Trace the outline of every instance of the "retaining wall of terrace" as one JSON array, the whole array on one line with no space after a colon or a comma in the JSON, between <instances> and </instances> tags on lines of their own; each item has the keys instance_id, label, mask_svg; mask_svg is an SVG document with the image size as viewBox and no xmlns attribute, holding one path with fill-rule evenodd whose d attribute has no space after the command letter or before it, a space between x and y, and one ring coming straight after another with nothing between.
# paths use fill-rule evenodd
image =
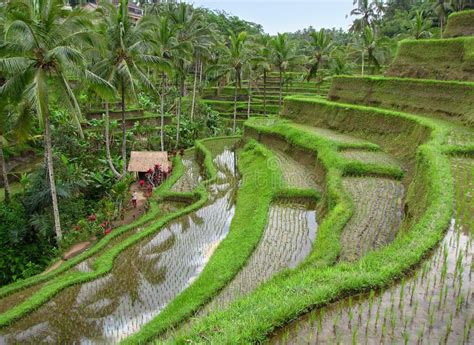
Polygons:
<instances>
[{"instance_id":1,"label":"retaining wall of terrace","mask_svg":"<svg viewBox=\"0 0 474 345\"><path fill-rule=\"evenodd\" d=\"M445 37L449 37L470 36L474 35L474 10L470 10L466 11L457 12L453 13L449 16L447 26L445 32Z\"/></svg>"},{"instance_id":2,"label":"retaining wall of terrace","mask_svg":"<svg viewBox=\"0 0 474 345\"><path fill-rule=\"evenodd\" d=\"M468 82L448 82L444 81L401 78L362 77L338 76L333 79L332 86L328 96L330 100L339 102L374 106L405 111L431 117L437 116L452 121L456 121L474 127L474 83Z\"/></svg>"},{"instance_id":3,"label":"retaining wall of terrace","mask_svg":"<svg viewBox=\"0 0 474 345\"><path fill-rule=\"evenodd\" d=\"M386 76L447 80L474 81L474 37L458 37L460 38L442 39L412 40L404 40L399 43L397 55L393 63L387 71Z\"/></svg>"}]
</instances>

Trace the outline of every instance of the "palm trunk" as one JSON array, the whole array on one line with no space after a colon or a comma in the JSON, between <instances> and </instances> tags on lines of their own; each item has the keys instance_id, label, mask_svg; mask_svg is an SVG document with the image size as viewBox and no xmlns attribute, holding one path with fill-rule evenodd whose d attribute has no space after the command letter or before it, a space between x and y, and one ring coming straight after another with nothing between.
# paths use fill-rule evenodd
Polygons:
<instances>
[{"instance_id":1,"label":"palm trunk","mask_svg":"<svg viewBox=\"0 0 474 345\"><path fill-rule=\"evenodd\" d=\"M362 68L361 72L363 78L364 75L364 71L365 57L365 52L363 49L362 54Z\"/></svg>"},{"instance_id":2,"label":"palm trunk","mask_svg":"<svg viewBox=\"0 0 474 345\"><path fill-rule=\"evenodd\" d=\"M8 178L5 159L4 157L3 146L3 137L0 136L0 163L2 167L2 173L4 189L4 199L6 203L10 202L11 191L9 183Z\"/></svg>"},{"instance_id":3,"label":"palm trunk","mask_svg":"<svg viewBox=\"0 0 474 345\"><path fill-rule=\"evenodd\" d=\"M264 86L263 84L264 90L264 116L268 115L267 114L266 111L266 87L267 77L267 73L265 69L264 68L263 75L263 80Z\"/></svg>"},{"instance_id":4,"label":"palm trunk","mask_svg":"<svg viewBox=\"0 0 474 345\"><path fill-rule=\"evenodd\" d=\"M165 98L164 98L165 80L166 77L164 73L162 73L162 88L160 98L160 112L161 122L160 137L161 151L164 151L164 104Z\"/></svg>"},{"instance_id":5,"label":"palm trunk","mask_svg":"<svg viewBox=\"0 0 474 345\"><path fill-rule=\"evenodd\" d=\"M179 148L180 130L180 121L182 102L182 98L184 95L184 77L182 77L180 81L180 88L178 101L177 112L177 122L176 141L176 149Z\"/></svg>"},{"instance_id":6,"label":"palm trunk","mask_svg":"<svg viewBox=\"0 0 474 345\"><path fill-rule=\"evenodd\" d=\"M198 68L199 62L197 61L195 65L194 81L193 86L193 92L192 99L191 112L190 116L192 121L194 118L195 104L196 94L197 82L198 76L197 78L198 72Z\"/></svg>"},{"instance_id":7,"label":"palm trunk","mask_svg":"<svg viewBox=\"0 0 474 345\"><path fill-rule=\"evenodd\" d=\"M45 144L45 161L46 161L49 180L50 187L50 191L52 203L54 224L57 241L60 242L62 238L62 232L60 222L59 210L57 196L53 164L53 158L51 136L51 132L49 118L49 114L44 114L45 128L45 132L44 136Z\"/></svg>"},{"instance_id":8,"label":"palm trunk","mask_svg":"<svg viewBox=\"0 0 474 345\"><path fill-rule=\"evenodd\" d=\"M120 174L116 169L113 163L110 150L110 143L109 122L109 103L105 101L105 120L104 118L105 126L105 137L106 151L106 155L107 161L111 170L113 173L117 178L121 178Z\"/></svg>"},{"instance_id":9,"label":"palm trunk","mask_svg":"<svg viewBox=\"0 0 474 345\"><path fill-rule=\"evenodd\" d=\"M237 107L237 80L236 83L234 87L234 104L233 121L233 132L235 135L236 129L236 125Z\"/></svg>"},{"instance_id":10,"label":"palm trunk","mask_svg":"<svg viewBox=\"0 0 474 345\"><path fill-rule=\"evenodd\" d=\"M282 72L280 68L279 73L279 81L280 85L279 90L279 114L281 110L282 100L282 89L283 85L282 80Z\"/></svg>"},{"instance_id":11,"label":"palm trunk","mask_svg":"<svg viewBox=\"0 0 474 345\"><path fill-rule=\"evenodd\" d=\"M248 120L250 118L251 104L252 93L251 80L250 76L249 74L248 87L248 103L247 112L247 116Z\"/></svg>"},{"instance_id":12,"label":"palm trunk","mask_svg":"<svg viewBox=\"0 0 474 345\"><path fill-rule=\"evenodd\" d=\"M122 154L123 168L122 170L123 174L121 175L125 176L127 172L127 157L126 128L125 107L125 86L123 80L121 83L121 105L122 133Z\"/></svg>"},{"instance_id":13,"label":"palm trunk","mask_svg":"<svg viewBox=\"0 0 474 345\"><path fill-rule=\"evenodd\" d=\"M200 65L199 81L199 82L201 86L203 74L203 62L201 62Z\"/></svg>"}]
</instances>

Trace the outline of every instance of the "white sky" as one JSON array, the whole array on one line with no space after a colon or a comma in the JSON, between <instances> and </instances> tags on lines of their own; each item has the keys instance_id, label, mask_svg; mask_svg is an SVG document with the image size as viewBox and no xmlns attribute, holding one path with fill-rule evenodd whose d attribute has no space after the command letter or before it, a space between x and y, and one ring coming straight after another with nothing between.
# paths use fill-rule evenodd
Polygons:
<instances>
[{"instance_id":1,"label":"white sky","mask_svg":"<svg viewBox=\"0 0 474 345\"><path fill-rule=\"evenodd\" d=\"M347 29L352 21L350 17L346 18L350 11L353 7L352 0L297 0L293 1L287 0L219 0L186 0L186 2L191 3L198 7L201 6L206 8L223 10L239 17L245 20L261 24L266 32L272 34L279 32L291 32L308 27L311 25L316 29L323 28L340 28Z\"/></svg>"}]
</instances>

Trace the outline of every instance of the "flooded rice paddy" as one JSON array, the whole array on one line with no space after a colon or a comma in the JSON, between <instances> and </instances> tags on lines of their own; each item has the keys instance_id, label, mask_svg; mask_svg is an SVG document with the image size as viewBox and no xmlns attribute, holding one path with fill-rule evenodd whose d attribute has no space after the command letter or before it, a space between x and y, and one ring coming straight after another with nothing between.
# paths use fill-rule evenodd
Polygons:
<instances>
[{"instance_id":1,"label":"flooded rice paddy","mask_svg":"<svg viewBox=\"0 0 474 345\"><path fill-rule=\"evenodd\" d=\"M171 222L155 234L126 249L116 258L112 271L104 276L83 284L67 288L37 310L0 332L0 343L116 343L138 330L144 324L152 319L178 294L186 288L202 271L213 250L226 237L234 211L234 194L237 184L234 153L226 146L221 146L221 152L214 159L219 172L219 179L210 186L210 199L207 205L197 211L179 218ZM88 267L82 267L86 272Z\"/></svg>"},{"instance_id":2,"label":"flooded rice paddy","mask_svg":"<svg viewBox=\"0 0 474 345\"><path fill-rule=\"evenodd\" d=\"M295 159L290 155L279 149L271 148L275 158L270 164L274 164L276 169L278 169L282 172L283 182L287 187L305 189L315 189L320 190L316 182L318 180L315 169L308 165L303 164L299 161Z\"/></svg>"},{"instance_id":3,"label":"flooded rice paddy","mask_svg":"<svg viewBox=\"0 0 474 345\"><path fill-rule=\"evenodd\" d=\"M402 211L404 192L404 188L401 182L385 178L359 177L347 177L343 179L343 185L350 195L353 203L353 215L345 227L341 236L341 247L340 260L353 261L364 255L367 251L379 248L392 241L396 234L402 219Z\"/></svg>"},{"instance_id":4,"label":"flooded rice paddy","mask_svg":"<svg viewBox=\"0 0 474 345\"><path fill-rule=\"evenodd\" d=\"M367 344L474 344L474 243L472 235L474 231L473 225L474 205L474 159L454 158L451 162L456 191L456 210L446 235L432 255L411 275L390 288L381 292L376 292L344 300L307 314L276 333L270 340L270 344L346 344L350 343Z\"/></svg>"},{"instance_id":5,"label":"flooded rice paddy","mask_svg":"<svg viewBox=\"0 0 474 345\"><path fill-rule=\"evenodd\" d=\"M184 169L184 173L172 187L171 190L175 192L190 192L196 188L202 179L200 172L200 167L198 163L194 158L195 152L194 150L189 150L185 152L182 158Z\"/></svg>"},{"instance_id":6,"label":"flooded rice paddy","mask_svg":"<svg viewBox=\"0 0 474 345\"><path fill-rule=\"evenodd\" d=\"M392 157L386 153L383 152L358 150L344 150L339 153L342 157L350 161L358 161L369 164L376 164L389 166L394 167L399 167L400 165L397 160Z\"/></svg>"},{"instance_id":7,"label":"flooded rice paddy","mask_svg":"<svg viewBox=\"0 0 474 345\"><path fill-rule=\"evenodd\" d=\"M365 140L361 139L335 131L328 129L299 124L294 123L296 124L292 124L292 127L302 129L308 132L311 132L317 135L333 141L337 142L341 144L369 144L369 142Z\"/></svg>"},{"instance_id":8,"label":"flooded rice paddy","mask_svg":"<svg viewBox=\"0 0 474 345\"><path fill-rule=\"evenodd\" d=\"M317 226L314 205L305 205L286 200L281 200L272 204L269 211L269 219L261 240L246 264L227 287L205 308L205 313L209 310L225 307L237 298L251 292L259 285L277 273L287 268L293 268L303 260L310 252L316 236Z\"/></svg>"}]
</instances>

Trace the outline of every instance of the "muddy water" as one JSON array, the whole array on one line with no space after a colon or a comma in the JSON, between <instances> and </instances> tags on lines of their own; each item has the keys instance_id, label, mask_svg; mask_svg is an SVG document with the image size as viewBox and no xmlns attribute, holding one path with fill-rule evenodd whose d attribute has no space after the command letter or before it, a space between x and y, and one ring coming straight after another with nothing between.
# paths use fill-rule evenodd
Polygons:
<instances>
[{"instance_id":1,"label":"muddy water","mask_svg":"<svg viewBox=\"0 0 474 345\"><path fill-rule=\"evenodd\" d=\"M316 127L309 126L295 123L296 124L292 124L292 127L299 128L308 131L325 138L342 144L368 144L369 142L365 140L359 138L344 134L328 129Z\"/></svg>"},{"instance_id":2,"label":"muddy water","mask_svg":"<svg viewBox=\"0 0 474 345\"><path fill-rule=\"evenodd\" d=\"M197 187L201 180L200 167L198 163L194 158L195 153L194 150L187 150L183 156L182 160L184 168L184 174L180 178L173 186L170 190L177 192L190 192Z\"/></svg>"},{"instance_id":3,"label":"muddy water","mask_svg":"<svg viewBox=\"0 0 474 345\"><path fill-rule=\"evenodd\" d=\"M350 343L373 344L407 343L412 344L474 344L474 243L472 235L474 231L473 223L474 207L474 160L460 158L451 160L456 189L456 212L446 236L434 252L413 275L380 293L365 295L342 301L312 312L282 329L269 340L273 344L345 344Z\"/></svg>"},{"instance_id":4,"label":"muddy water","mask_svg":"<svg viewBox=\"0 0 474 345\"><path fill-rule=\"evenodd\" d=\"M205 314L210 310L224 307L237 298L250 292L263 282L282 270L288 268L293 268L299 263L310 253L317 229L316 216L313 205L304 205L285 200L281 200L271 205L269 213L269 220L261 240L245 266L232 281L204 310L201 314Z\"/></svg>"},{"instance_id":5,"label":"muddy water","mask_svg":"<svg viewBox=\"0 0 474 345\"><path fill-rule=\"evenodd\" d=\"M344 150L339 153L342 157L348 160L353 161L360 161L364 163L373 164L381 164L389 166L398 167L400 166L396 159L386 153L382 152L378 152L358 150Z\"/></svg>"},{"instance_id":6,"label":"muddy water","mask_svg":"<svg viewBox=\"0 0 474 345\"><path fill-rule=\"evenodd\" d=\"M269 164L275 164L277 169L281 170L283 177L283 182L287 187L306 189L320 189L316 183L317 179L315 169L305 165L291 157L290 155L281 150L274 148L271 149L276 159Z\"/></svg>"},{"instance_id":7,"label":"muddy water","mask_svg":"<svg viewBox=\"0 0 474 345\"><path fill-rule=\"evenodd\" d=\"M360 177L348 177L343 179L343 186L350 193L353 203L354 211L353 215L344 229L341 238L341 249L340 260L353 261L361 257L369 250L376 249L392 241L396 234L402 219L402 212L404 188L401 182L384 178Z\"/></svg>"},{"instance_id":8,"label":"muddy water","mask_svg":"<svg viewBox=\"0 0 474 345\"><path fill-rule=\"evenodd\" d=\"M235 171L234 155L228 148L222 148L221 154L214 159L220 172L218 181L210 185L210 199L207 205L195 212L171 222L156 234L129 248L119 255L111 272L105 276L87 283L66 289L45 305L1 332L0 343L115 343L136 331L145 323L153 318L179 293L187 287L200 273L209 259L209 253L227 234L234 211L233 197L237 182Z\"/></svg>"}]
</instances>

